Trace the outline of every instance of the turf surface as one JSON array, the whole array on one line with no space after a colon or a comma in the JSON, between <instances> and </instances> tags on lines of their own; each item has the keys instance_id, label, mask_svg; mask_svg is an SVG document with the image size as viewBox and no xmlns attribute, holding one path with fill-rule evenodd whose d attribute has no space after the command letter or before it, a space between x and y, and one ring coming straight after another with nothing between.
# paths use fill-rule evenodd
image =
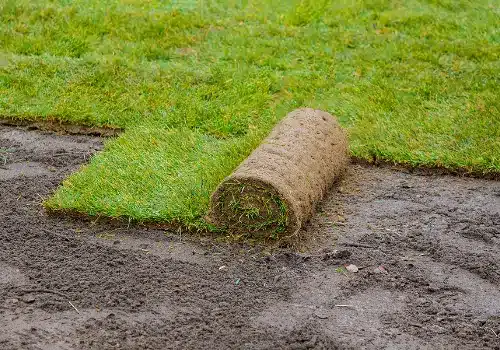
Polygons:
<instances>
[{"instance_id":1,"label":"turf surface","mask_svg":"<svg viewBox=\"0 0 500 350\"><path fill-rule=\"evenodd\" d=\"M16 118L57 120L85 125L114 126L126 129L122 136L107 143L104 151L93 158L88 166L71 176L46 204L51 209L74 210L95 215L122 216L140 220L167 221L202 226L210 195L220 181L255 148L272 126L290 110L302 106L324 109L339 116L341 123L349 130L352 155L369 160L378 159L414 165L437 166L483 173L500 172L500 3L493 0L326 1L322 0L193 1L91 0L0 0L0 115Z\"/></svg>"}]
</instances>

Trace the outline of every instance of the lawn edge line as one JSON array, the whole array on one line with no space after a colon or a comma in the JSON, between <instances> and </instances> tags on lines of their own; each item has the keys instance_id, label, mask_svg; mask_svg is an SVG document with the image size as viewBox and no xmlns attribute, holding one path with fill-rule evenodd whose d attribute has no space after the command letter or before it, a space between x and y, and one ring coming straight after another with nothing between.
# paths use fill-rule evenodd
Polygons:
<instances>
[{"instance_id":1,"label":"lawn edge line","mask_svg":"<svg viewBox=\"0 0 500 350\"><path fill-rule=\"evenodd\" d=\"M21 118L16 116L6 116L0 115L0 125L12 127L22 127L31 130L37 130L61 134L74 135L96 136L101 137L115 137L124 132L124 129L116 126L90 126L59 121L56 117L26 117ZM37 118L49 118L47 119L39 119Z\"/></svg>"},{"instance_id":2,"label":"lawn edge line","mask_svg":"<svg viewBox=\"0 0 500 350\"><path fill-rule=\"evenodd\" d=\"M75 219L90 222L93 224L100 223L108 224L113 226L120 225L126 225L132 227L140 227L150 229L156 229L168 231L184 232L196 234L217 234L217 230L212 230L208 227L196 227L196 225L188 225L176 220L171 221L147 220L140 220L125 216L120 216L116 217L99 214L94 215L74 209L56 209L45 207L45 210L47 214L54 217Z\"/></svg>"},{"instance_id":3,"label":"lawn edge line","mask_svg":"<svg viewBox=\"0 0 500 350\"><path fill-rule=\"evenodd\" d=\"M413 175L422 176L448 176L463 177L486 180L500 181L500 172L494 171L487 171L471 170L461 167L454 168L441 165L437 165L419 164L413 165L406 162L394 161L374 157L370 160L362 157L351 155L351 163L354 164L384 168L389 168L393 170L402 172L407 171Z\"/></svg>"}]
</instances>

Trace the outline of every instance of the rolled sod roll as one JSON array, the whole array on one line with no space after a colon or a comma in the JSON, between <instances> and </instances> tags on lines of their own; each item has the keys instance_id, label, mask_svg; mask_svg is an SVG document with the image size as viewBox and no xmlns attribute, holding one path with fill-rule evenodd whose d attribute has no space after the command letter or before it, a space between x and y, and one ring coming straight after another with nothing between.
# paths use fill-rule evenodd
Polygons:
<instances>
[{"instance_id":1,"label":"rolled sod roll","mask_svg":"<svg viewBox=\"0 0 500 350\"><path fill-rule=\"evenodd\" d=\"M346 135L335 118L327 112L306 108L302 108L290 113L274 127L270 134L233 173L221 183L211 197L210 212L209 217L211 222L217 226L225 228L234 234L241 234L257 238L279 238L296 233L313 214L316 204L344 171L348 163L348 144Z\"/></svg>"}]
</instances>

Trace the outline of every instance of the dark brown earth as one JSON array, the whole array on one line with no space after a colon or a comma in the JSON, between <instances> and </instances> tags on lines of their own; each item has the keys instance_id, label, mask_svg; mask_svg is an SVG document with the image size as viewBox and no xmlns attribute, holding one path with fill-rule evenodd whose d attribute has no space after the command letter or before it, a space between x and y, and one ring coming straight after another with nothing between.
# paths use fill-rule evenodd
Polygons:
<instances>
[{"instance_id":1,"label":"dark brown earth","mask_svg":"<svg viewBox=\"0 0 500 350\"><path fill-rule=\"evenodd\" d=\"M114 349L219 348L266 349L271 348L368 349L500 349L500 182L448 176L422 176L381 168L353 165L344 181L328 195L303 233L307 238L299 249L268 250L241 244L217 243L214 239L194 237L157 230L46 216L40 204L64 178L101 147L99 139L80 136L57 136L19 129L0 127L0 349ZM355 274L339 267L354 263L360 270Z\"/></svg>"}]
</instances>

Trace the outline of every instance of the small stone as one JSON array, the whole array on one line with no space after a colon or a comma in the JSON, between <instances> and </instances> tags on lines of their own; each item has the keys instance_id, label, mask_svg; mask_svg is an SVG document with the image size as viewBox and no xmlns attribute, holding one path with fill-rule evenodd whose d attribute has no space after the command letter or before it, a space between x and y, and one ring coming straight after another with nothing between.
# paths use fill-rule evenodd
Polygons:
<instances>
[{"instance_id":1,"label":"small stone","mask_svg":"<svg viewBox=\"0 0 500 350\"><path fill-rule=\"evenodd\" d=\"M380 266L376 267L373 271L373 273L378 274L387 273L387 272L383 266Z\"/></svg>"},{"instance_id":2,"label":"small stone","mask_svg":"<svg viewBox=\"0 0 500 350\"><path fill-rule=\"evenodd\" d=\"M427 289L430 293L438 292L440 289L439 287L433 284L430 284Z\"/></svg>"},{"instance_id":3,"label":"small stone","mask_svg":"<svg viewBox=\"0 0 500 350\"><path fill-rule=\"evenodd\" d=\"M26 303L30 304L34 302L35 302L36 298L31 295L25 295L24 297L23 295L22 301Z\"/></svg>"},{"instance_id":4,"label":"small stone","mask_svg":"<svg viewBox=\"0 0 500 350\"><path fill-rule=\"evenodd\" d=\"M359 270L357 266L352 264L345 266L346 270L349 272L353 273L357 273Z\"/></svg>"}]
</instances>

